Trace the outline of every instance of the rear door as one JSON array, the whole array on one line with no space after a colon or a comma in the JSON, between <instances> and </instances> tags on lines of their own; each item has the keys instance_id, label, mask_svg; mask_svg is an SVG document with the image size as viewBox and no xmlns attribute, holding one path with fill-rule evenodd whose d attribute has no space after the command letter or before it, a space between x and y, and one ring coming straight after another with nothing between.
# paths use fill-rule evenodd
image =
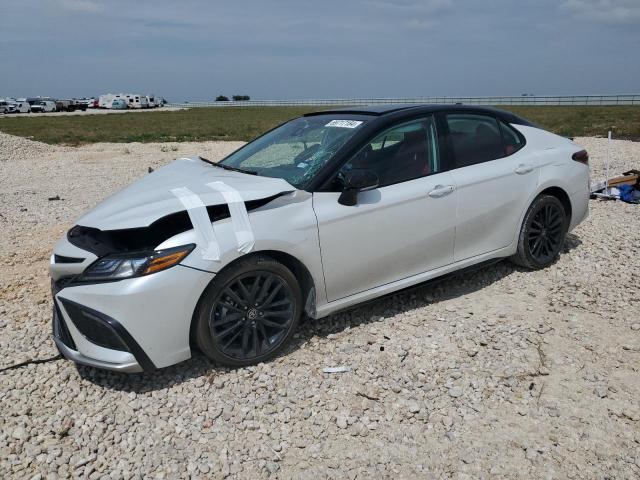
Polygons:
<instances>
[{"instance_id":1,"label":"rear door","mask_svg":"<svg viewBox=\"0 0 640 480\"><path fill-rule=\"evenodd\" d=\"M360 192L356 206L345 206L338 203L341 188L338 181L332 190L313 193L313 206L318 220L321 252L328 300L332 301L387 284L449 264L453 261L453 246L455 223L456 193L450 172L444 172L439 155L434 119L430 117L394 126L367 144L341 169L343 173L350 169L365 168L375 171L379 179L379 187L370 191Z\"/></svg>"},{"instance_id":2,"label":"rear door","mask_svg":"<svg viewBox=\"0 0 640 480\"><path fill-rule=\"evenodd\" d=\"M453 156L453 169L451 173L458 190L457 221L454 256L456 262L506 247L512 243L520 227L519 223L529 197L538 184L539 170L536 156L524 147L524 138L510 126L489 115L463 112L444 114L449 149Z\"/></svg>"}]
</instances>

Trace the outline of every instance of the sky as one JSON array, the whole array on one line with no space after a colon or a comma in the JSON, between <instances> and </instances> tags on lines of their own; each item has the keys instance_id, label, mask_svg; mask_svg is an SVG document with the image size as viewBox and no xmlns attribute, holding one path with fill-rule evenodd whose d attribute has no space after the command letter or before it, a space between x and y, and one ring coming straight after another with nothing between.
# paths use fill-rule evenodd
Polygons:
<instances>
[{"instance_id":1,"label":"sky","mask_svg":"<svg viewBox=\"0 0 640 480\"><path fill-rule=\"evenodd\" d=\"M81 97L113 92L157 94L171 101L211 100L218 95L247 94L253 99L296 99L545 94L555 95L640 93L640 0L245 0L223 1L177 0L0 0L0 96L24 97L28 96Z\"/></svg>"}]
</instances>

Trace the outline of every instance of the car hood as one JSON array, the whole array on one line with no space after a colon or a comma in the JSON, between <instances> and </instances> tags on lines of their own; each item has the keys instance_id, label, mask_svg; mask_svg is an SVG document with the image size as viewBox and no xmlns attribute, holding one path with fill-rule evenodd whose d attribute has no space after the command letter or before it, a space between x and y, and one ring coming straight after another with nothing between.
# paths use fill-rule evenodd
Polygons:
<instances>
[{"instance_id":1,"label":"car hood","mask_svg":"<svg viewBox=\"0 0 640 480\"><path fill-rule=\"evenodd\" d=\"M198 157L179 159L153 172L104 200L77 221L77 225L105 230L114 230L148 226L157 220L170 214L187 210L180 199L172 193L172 189L185 187L199 196L204 204L208 206L218 205L227 203L222 194L206 185L212 182L223 182L238 191L244 201L259 200L283 193L295 191L295 187L282 179L251 175L222 169L203 161Z\"/></svg>"}]
</instances>

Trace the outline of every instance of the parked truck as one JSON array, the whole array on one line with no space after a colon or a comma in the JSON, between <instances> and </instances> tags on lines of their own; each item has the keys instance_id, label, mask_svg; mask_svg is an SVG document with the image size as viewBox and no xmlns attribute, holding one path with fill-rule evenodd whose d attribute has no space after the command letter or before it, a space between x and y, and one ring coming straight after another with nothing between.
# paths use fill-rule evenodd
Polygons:
<instances>
[{"instance_id":1,"label":"parked truck","mask_svg":"<svg viewBox=\"0 0 640 480\"><path fill-rule=\"evenodd\" d=\"M33 113L37 113L56 112L56 104L54 101L46 100L38 100L31 105L31 110Z\"/></svg>"},{"instance_id":2,"label":"parked truck","mask_svg":"<svg viewBox=\"0 0 640 480\"><path fill-rule=\"evenodd\" d=\"M57 111L63 111L72 112L78 110L86 111L87 105L82 103L75 99L60 99L56 101L56 107Z\"/></svg>"}]
</instances>

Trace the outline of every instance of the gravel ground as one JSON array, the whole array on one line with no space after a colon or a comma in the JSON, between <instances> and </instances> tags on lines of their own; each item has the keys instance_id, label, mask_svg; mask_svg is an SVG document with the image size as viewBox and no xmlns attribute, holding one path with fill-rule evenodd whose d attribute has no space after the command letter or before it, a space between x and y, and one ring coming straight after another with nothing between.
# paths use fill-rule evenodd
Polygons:
<instances>
[{"instance_id":1,"label":"gravel ground","mask_svg":"<svg viewBox=\"0 0 640 480\"><path fill-rule=\"evenodd\" d=\"M544 271L528 272L503 262L473 273L384 298L347 312L304 324L287 354L267 364L236 370L214 368L201 356L154 374L120 375L72 365L70 361L52 360L0 372L0 478L387 478L638 478L640 474L640 298L638 262L640 251L640 207L617 202L591 201L591 217L571 234L559 262ZM111 192L173 158L196 152L214 160L236 148L240 143L158 144L99 144L74 148L51 147L0 134L0 330L1 368L32 359L45 359L57 355L50 338L50 304L47 264L52 245L78 215ZM640 144L615 140L613 172L640 166ZM607 140L583 138L576 140L590 151L595 178L601 173ZM323 374L326 366L349 366L347 373Z\"/></svg>"}]
</instances>

